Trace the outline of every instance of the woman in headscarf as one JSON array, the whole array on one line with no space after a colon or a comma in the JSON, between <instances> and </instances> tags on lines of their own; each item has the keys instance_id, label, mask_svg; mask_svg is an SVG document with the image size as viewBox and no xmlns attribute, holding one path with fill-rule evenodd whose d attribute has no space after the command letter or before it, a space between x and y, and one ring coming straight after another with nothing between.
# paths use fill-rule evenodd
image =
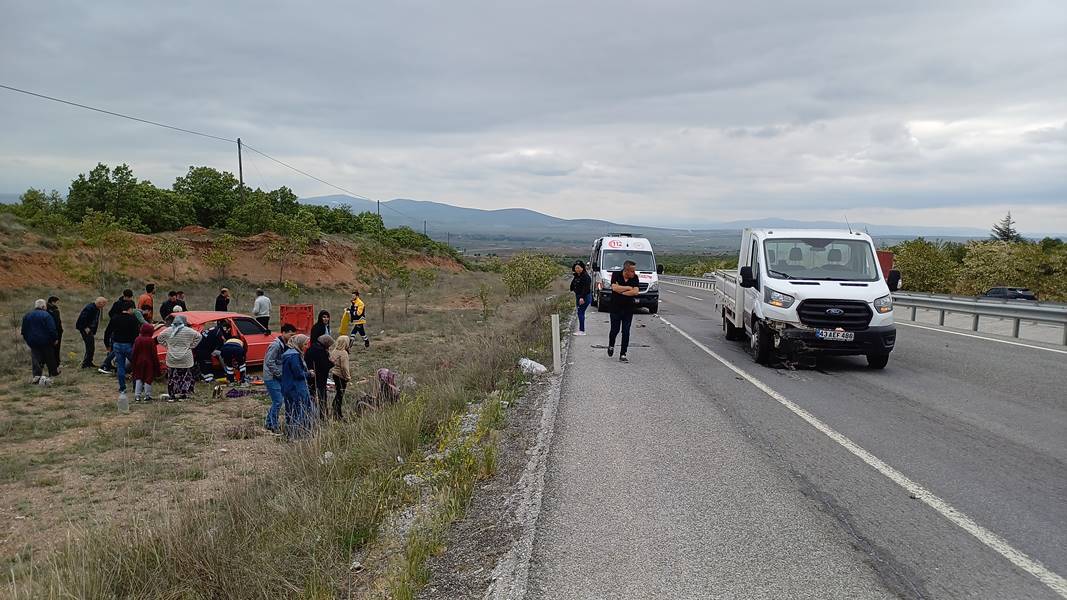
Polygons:
<instances>
[{"instance_id":1,"label":"woman in headscarf","mask_svg":"<svg viewBox=\"0 0 1067 600\"><path fill-rule=\"evenodd\" d=\"M305 355L306 364L313 373L317 404L319 416L322 420L326 419L329 413L328 387L327 382L329 374L333 366L329 352L334 343L333 338L327 333L312 341Z\"/></svg>"},{"instance_id":2,"label":"woman in headscarf","mask_svg":"<svg viewBox=\"0 0 1067 600\"><path fill-rule=\"evenodd\" d=\"M135 340L131 356L131 363L132 367L131 376L134 381L135 402L150 402L152 398L152 384L155 378L160 377L162 373L155 340L153 334L155 329L152 324L141 324L139 335Z\"/></svg>"},{"instance_id":3,"label":"woman in headscarf","mask_svg":"<svg viewBox=\"0 0 1067 600\"><path fill-rule=\"evenodd\" d=\"M335 386L335 396L333 402L333 410L334 418L338 420L343 419L342 408L343 400L347 385L351 379L349 348L351 337L343 335L337 338L329 354L329 358L333 365L331 373Z\"/></svg>"},{"instance_id":4,"label":"woman in headscarf","mask_svg":"<svg viewBox=\"0 0 1067 600\"><path fill-rule=\"evenodd\" d=\"M304 361L303 353L309 345L309 337L301 333L290 338L289 347L282 356L282 371L280 382L286 408L286 435L288 439L298 439L309 436L314 422L314 410L312 406L308 382L310 374Z\"/></svg>"},{"instance_id":5,"label":"woman in headscarf","mask_svg":"<svg viewBox=\"0 0 1067 600\"><path fill-rule=\"evenodd\" d=\"M585 335L585 314L592 298L592 282L585 265L584 261L578 260L573 264L572 269L573 278L569 289L575 294L576 300L576 307L579 324L579 329L574 335L580 336Z\"/></svg>"},{"instance_id":6,"label":"woman in headscarf","mask_svg":"<svg viewBox=\"0 0 1067 600\"><path fill-rule=\"evenodd\" d=\"M168 401L182 401L192 394L195 381L195 374L194 369L195 363L193 350L202 340L200 333L189 327L187 319L183 314L175 314L171 326L160 334L157 339L159 344L167 348L166 359L168 382Z\"/></svg>"}]
</instances>

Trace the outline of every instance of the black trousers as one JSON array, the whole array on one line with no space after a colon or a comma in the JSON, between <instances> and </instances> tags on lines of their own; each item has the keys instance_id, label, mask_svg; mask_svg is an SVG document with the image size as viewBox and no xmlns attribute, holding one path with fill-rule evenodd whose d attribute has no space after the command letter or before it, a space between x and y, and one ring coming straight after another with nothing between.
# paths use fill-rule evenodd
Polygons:
<instances>
[{"instance_id":1,"label":"black trousers","mask_svg":"<svg viewBox=\"0 0 1067 600\"><path fill-rule=\"evenodd\" d=\"M269 330L270 316L262 316L260 317L255 317L256 321L260 323L263 327Z\"/></svg>"},{"instance_id":2,"label":"black trousers","mask_svg":"<svg viewBox=\"0 0 1067 600\"><path fill-rule=\"evenodd\" d=\"M80 333L84 344L84 357L81 366L87 368L92 366L95 353L95 336L87 334L82 330Z\"/></svg>"},{"instance_id":3,"label":"black trousers","mask_svg":"<svg viewBox=\"0 0 1067 600\"><path fill-rule=\"evenodd\" d=\"M34 377L38 377L42 375L45 367L47 367L48 375L54 378L58 373L58 364L56 360L57 355L54 346L49 345L45 346L31 346L31 361L32 373Z\"/></svg>"},{"instance_id":4,"label":"black trousers","mask_svg":"<svg viewBox=\"0 0 1067 600\"><path fill-rule=\"evenodd\" d=\"M324 421L328 418L328 412L329 404L328 391L327 376L329 369L328 367L320 373L317 369L314 381L315 389L315 393L318 405L320 419Z\"/></svg>"},{"instance_id":5,"label":"black trousers","mask_svg":"<svg viewBox=\"0 0 1067 600\"><path fill-rule=\"evenodd\" d=\"M617 336L621 330L622 335L621 346L621 355L627 354L631 326L633 318L633 313L629 311L620 313L612 312L610 315L609 347L614 347Z\"/></svg>"},{"instance_id":6,"label":"black trousers","mask_svg":"<svg viewBox=\"0 0 1067 600\"><path fill-rule=\"evenodd\" d=\"M342 408L344 396L348 382L349 381L334 375L335 389L336 392L333 403L333 408L334 416L337 420L341 420L343 417Z\"/></svg>"}]
</instances>

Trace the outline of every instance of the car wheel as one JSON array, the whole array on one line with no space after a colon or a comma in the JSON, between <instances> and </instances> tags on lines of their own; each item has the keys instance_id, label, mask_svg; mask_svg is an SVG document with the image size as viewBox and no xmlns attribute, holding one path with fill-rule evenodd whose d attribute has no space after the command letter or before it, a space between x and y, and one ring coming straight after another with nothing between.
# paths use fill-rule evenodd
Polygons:
<instances>
[{"instance_id":1,"label":"car wheel","mask_svg":"<svg viewBox=\"0 0 1067 600\"><path fill-rule=\"evenodd\" d=\"M761 365L767 365L770 361L772 349L771 331L759 321L754 322L754 329L750 337L750 347L754 360Z\"/></svg>"},{"instance_id":2,"label":"car wheel","mask_svg":"<svg viewBox=\"0 0 1067 600\"><path fill-rule=\"evenodd\" d=\"M871 369L883 369L887 366L889 358L889 354L866 354L868 365Z\"/></svg>"}]
</instances>

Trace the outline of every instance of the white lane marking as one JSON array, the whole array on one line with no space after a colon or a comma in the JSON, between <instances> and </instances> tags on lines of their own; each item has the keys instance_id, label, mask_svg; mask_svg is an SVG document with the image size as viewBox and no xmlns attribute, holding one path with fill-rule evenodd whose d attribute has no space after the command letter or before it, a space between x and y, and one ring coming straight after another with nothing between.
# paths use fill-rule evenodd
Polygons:
<instances>
[{"instance_id":1,"label":"white lane marking","mask_svg":"<svg viewBox=\"0 0 1067 600\"><path fill-rule=\"evenodd\" d=\"M699 301L703 301L703 299L698 297L692 296L687 295L688 298Z\"/></svg>"},{"instance_id":2,"label":"white lane marking","mask_svg":"<svg viewBox=\"0 0 1067 600\"><path fill-rule=\"evenodd\" d=\"M665 290L668 292L674 294L676 294L679 293L673 290Z\"/></svg>"},{"instance_id":3,"label":"white lane marking","mask_svg":"<svg viewBox=\"0 0 1067 600\"><path fill-rule=\"evenodd\" d=\"M679 333L707 354L727 367L830 438L927 505L1020 568L1034 576L1063 598L1067 598L1067 579L1048 569L1038 561L1011 546L1006 540L978 524L971 518L858 445L764 383L727 360L672 323L661 317L661 321Z\"/></svg>"},{"instance_id":4,"label":"white lane marking","mask_svg":"<svg viewBox=\"0 0 1067 600\"><path fill-rule=\"evenodd\" d=\"M1041 350L1064 354L1067 354L1067 350L1055 349L1018 342L987 337L968 333L952 331L936 327L920 325L908 322L895 321L897 325L901 325L943 333L985 340L995 342Z\"/></svg>"}]
</instances>

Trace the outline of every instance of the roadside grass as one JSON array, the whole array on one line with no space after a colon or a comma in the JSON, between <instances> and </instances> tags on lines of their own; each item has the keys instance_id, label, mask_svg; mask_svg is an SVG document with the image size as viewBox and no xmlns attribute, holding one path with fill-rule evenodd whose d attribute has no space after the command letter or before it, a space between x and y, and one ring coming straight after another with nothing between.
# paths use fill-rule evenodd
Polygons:
<instances>
[{"instance_id":1,"label":"roadside grass","mask_svg":"<svg viewBox=\"0 0 1067 600\"><path fill-rule=\"evenodd\" d=\"M501 307L489 324L481 323L481 307L443 312L421 301L405 320L401 309L383 336L372 320L373 352L353 351L353 371L364 375L383 365L416 378L417 389L406 391L399 402L342 423L331 423L310 441L276 447L266 468L256 468L215 481L219 491L210 495L195 494L151 513L135 513L104 525L88 521L73 528L55 553L22 553L11 559L8 592L12 598L60 597L334 597L359 585L349 567L353 556L376 541L384 518L419 500L417 491L404 483L403 476L425 467L422 449L454 434L445 426L472 401L483 401L485 423L499 422L501 415L485 400L492 391L517 386L516 361L520 355L543 361L552 302L528 298ZM73 446L89 475L142 486L158 479L191 483L208 477L211 467L203 461L160 460L155 454L181 457L184 448L203 448L206 439L181 440L194 434L182 422L182 411L225 411L227 419L259 419L263 413L243 405L235 410L189 403L185 405L149 405L139 423L94 429ZM477 479L493 471L495 453L474 447L451 455L443 469L441 505L451 507L440 520L442 529L463 510ZM39 463L13 461L0 467L22 479L55 477ZM434 544L410 545L412 574L421 574L422 563ZM210 434L211 441L244 441L239 430L232 437L227 429ZM117 456L122 467L101 467L98 459ZM491 429L479 423L479 440L494 440ZM349 394L349 402L367 387L357 383ZM419 577L405 579L417 590ZM334 295L347 303L347 293Z\"/></svg>"}]
</instances>

